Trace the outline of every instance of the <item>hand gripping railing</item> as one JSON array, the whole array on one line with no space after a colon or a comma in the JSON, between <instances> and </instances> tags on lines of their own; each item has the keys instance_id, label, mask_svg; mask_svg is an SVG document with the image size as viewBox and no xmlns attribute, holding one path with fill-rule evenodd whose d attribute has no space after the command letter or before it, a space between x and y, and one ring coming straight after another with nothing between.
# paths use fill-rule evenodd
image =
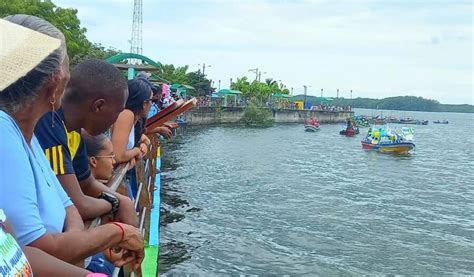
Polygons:
<instances>
[{"instance_id":1,"label":"hand gripping railing","mask_svg":"<svg viewBox=\"0 0 474 277\"><path fill-rule=\"evenodd\" d=\"M118 188L122 182L130 166L130 163L123 163L118 165L114 172L114 173L111 178L107 184L107 186L109 186L111 190L115 192ZM97 216L92 222L89 227L90 228L96 227L100 225L101 223L101 218Z\"/></svg>"}]
</instances>

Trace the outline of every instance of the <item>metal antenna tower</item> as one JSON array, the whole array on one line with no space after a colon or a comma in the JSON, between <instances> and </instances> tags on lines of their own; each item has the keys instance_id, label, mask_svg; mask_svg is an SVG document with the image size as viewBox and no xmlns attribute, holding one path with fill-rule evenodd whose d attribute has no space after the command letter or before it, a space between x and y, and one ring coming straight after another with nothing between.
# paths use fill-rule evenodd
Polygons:
<instances>
[{"instance_id":1,"label":"metal antenna tower","mask_svg":"<svg viewBox=\"0 0 474 277\"><path fill-rule=\"evenodd\" d=\"M133 22L132 27L132 31L131 48L130 52L135 54L139 54L142 55L142 28L143 18L142 13L143 1L141 0L134 0ZM133 63L137 63L139 61L135 59L134 59Z\"/></svg>"}]
</instances>

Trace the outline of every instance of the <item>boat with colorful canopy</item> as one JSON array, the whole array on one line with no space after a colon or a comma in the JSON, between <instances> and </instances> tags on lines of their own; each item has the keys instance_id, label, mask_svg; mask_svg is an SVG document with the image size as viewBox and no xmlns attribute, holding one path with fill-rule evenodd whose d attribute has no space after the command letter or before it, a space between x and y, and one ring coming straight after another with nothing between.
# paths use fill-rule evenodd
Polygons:
<instances>
[{"instance_id":1,"label":"boat with colorful canopy","mask_svg":"<svg viewBox=\"0 0 474 277\"><path fill-rule=\"evenodd\" d=\"M414 139L414 128L404 127L400 129L378 128L370 128L365 138L361 141L363 149L376 151L384 153L405 154L410 152L415 148Z\"/></svg>"}]
</instances>

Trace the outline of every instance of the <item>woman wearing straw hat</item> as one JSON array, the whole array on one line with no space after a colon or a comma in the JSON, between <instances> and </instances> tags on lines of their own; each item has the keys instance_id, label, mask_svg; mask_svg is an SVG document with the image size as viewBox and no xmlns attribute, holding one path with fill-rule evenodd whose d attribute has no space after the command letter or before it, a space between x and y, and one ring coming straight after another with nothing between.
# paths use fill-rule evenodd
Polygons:
<instances>
[{"instance_id":1,"label":"woman wearing straw hat","mask_svg":"<svg viewBox=\"0 0 474 277\"><path fill-rule=\"evenodd\" d=\"M134 270L138 270L144 255L143 248L143 238L136 227L115 222L84 231L81 217L55 176L33 131L38 120L46 112L57 109L69 78L68 60L63 35L47 21L31 16L15 16L14 21L25 27L7 21L12 18L0 19L0 78L0 207L6 214L21 246L34 246L64 261L74 264L81 264L86 257L107 249L118 246L126 250L121 259L115 262L117 266L132 262Z\"/></svg>"}]
</instances>

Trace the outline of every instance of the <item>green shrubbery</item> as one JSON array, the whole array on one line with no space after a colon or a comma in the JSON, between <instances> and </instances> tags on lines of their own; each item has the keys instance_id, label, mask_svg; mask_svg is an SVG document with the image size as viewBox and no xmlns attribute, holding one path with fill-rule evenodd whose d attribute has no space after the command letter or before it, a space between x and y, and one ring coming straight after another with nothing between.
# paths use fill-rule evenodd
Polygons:
<instances>
[{"instance_id":1,"label":"green shrubbery","mask_svg":"<svg viewBox=\"0 0 474 277\"><path fill-rule=\"evenodd\" d=\"M263 127L267 127L272 126L273 123L272 114L271 110L267 108L263 108L259 107L253 103L250 103L244 110L244 114L242 118L242 122L246 125L248 126Z\"/></svg>"}]
</instances>

